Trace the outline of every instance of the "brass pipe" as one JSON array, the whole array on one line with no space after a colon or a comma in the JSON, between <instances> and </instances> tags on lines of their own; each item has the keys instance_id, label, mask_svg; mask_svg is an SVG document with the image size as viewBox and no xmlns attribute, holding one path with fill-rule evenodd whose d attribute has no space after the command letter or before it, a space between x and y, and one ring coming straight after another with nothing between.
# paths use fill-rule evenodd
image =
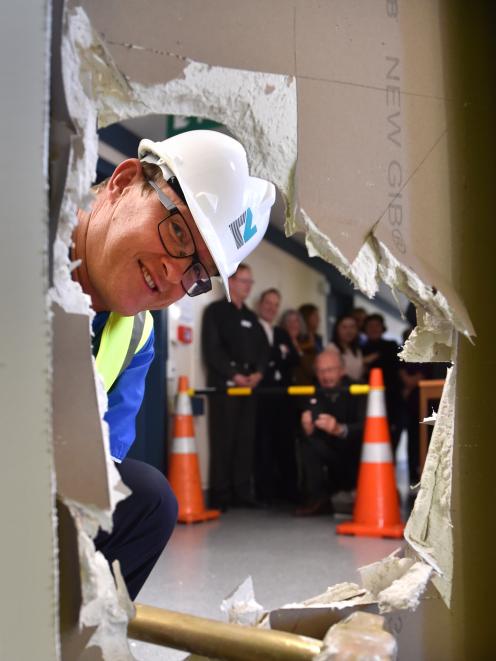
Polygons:
<instances>
[{"instance_id":1,"label":"brass pipe","mask_svg":"<svg viewBox=\"0 0 496 661\"><path fill-rule=\"evenodd\" d=\"M196 616L144 605L135 604L136 613L128 627L128 636L133 639L181 650L199 655L227 661L253 661L260 659L267 661L309 661L321 652L323 644L320 640L274 630L259 629L221 622Z\"/></svg>"}]
</instances>

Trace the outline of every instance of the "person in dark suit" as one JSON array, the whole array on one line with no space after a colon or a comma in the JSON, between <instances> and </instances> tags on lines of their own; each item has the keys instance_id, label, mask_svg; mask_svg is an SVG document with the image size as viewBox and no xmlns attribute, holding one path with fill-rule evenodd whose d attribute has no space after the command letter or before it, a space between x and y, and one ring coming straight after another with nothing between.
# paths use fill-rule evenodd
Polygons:
<instances>
[{"instance_id":1,"label":"person in dark suit","mask_svg":"<svg viewBox=\"0 0 496 661\"><path fill-rule=\"evenodd\" d=\"M202 341L203 357L206 364L208 385L222 389L231 386L256 388L262 378L266 368L269 350L268 342L254 312L245 305L253 284L252 269L243 262L229 279L230 302L223 300L211 303L205 310L202 327ZM256 415L256 396L236 397L218 395L210 397L209 406L210 490L210 506L225 511L231 506L240 507L253 507L257 505L253 493L253 467Z\"/></svg>"},{"instance_id":2,"label":"person in dark suit","mask_svg":"<svg viewBox=\"0 0 496 661\"><path fill-rule=\"evenodd\" d=\"M280 395L260 396L258 401L257 418L255 481L257 498L262 502L269 504L275 499L297 501L297 471L295 447L296 431L289 396L281 393ZM259 322L265 331L270 348L269 360L260 387L277 387L283 389L291 385L294 368L298 365L300 357L286 330L274 324L280 308L281 294L276 288L269 288L262 293L258 305Z\"/></svg>"},{"instance_id":3,"label":"person in dark suit","mask_svg":"<svg viewBox=\"0 0 496 661\"><path fill-rule=\"evenodd\" d=\"M315 395L306 401L301 417L301 436L300 451L303 482L304 504L295 511L296 516L310 516L333 513L331 496L341 490L349 491L355 488L358 473L364 420L364 405L363 398L351 395L346 387L352 382L345 376L342 356L338 351L330 349L319 354L316 359L315 369L318 385L327 391Z\"/></svg>"}]
</instances>

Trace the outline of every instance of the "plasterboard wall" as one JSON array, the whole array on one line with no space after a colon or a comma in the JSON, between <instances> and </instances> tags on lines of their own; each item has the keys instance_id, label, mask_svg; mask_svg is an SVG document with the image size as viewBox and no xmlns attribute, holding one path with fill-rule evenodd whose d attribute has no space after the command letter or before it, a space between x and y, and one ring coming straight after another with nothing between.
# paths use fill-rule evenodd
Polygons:
<instances>
[{"instance_id":1,"label":"plasterboard wall","mask_svg":"<svg viewBox=\"0 0 496 661\"><path fill-rule=\"evenodd\" d=\"M2 159L2 209L0 223L0 298L2 305L0 356L0 380L2 469L0 483L1 550L0 579L2 594L0 605L0 658L53 661L59 658L57 639L58 628L55 530L51 419L51 324L47 309L48 266L48 157L47 153L48 123L50 25L49 21L50 3L38 0L20 0L3 6L0 24L0 76L3 86L0 127L2 147L8 158Z\"/></svg>"}]
</instances>

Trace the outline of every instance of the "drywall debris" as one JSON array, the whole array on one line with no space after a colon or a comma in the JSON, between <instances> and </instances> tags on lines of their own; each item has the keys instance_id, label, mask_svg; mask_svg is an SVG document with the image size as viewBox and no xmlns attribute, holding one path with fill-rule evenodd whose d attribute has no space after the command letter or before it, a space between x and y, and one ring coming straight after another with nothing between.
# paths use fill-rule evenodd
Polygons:
<instances>
[{"instance_id":1,"label":"drywall debris","mask_svg":"<svg viewBox=\"0 0 496 661\"><path fill-rule=\"evenodd\" d=\"M429 451L424 467L419 490L412 513L405 528L405 538L420 557L436 571L437 575L433 577L432 581L449 607L451 596L451 580L453 568L453 540L450 508L451 504L452 461L455 408L456 367L451 367L448 372L430 443Z\"/></svg>"},{"instance_id":2,"label":"drywall debris","mask_svg":"<svg viewBox=\"0 0 496 661\"><path fill-rule=\"evenodd\" d=\"M373 594L366 588L355 583L349 582L343 582L327 588L326 592L307 599L302 602L290 603L283 606L281 608L292 609L307 608L328 606L339 610L353 606L373 603Z\"/></svg>"},{"instance_id":3,"label":"drywall debris","mask_svg":"<svg viewBox=\"0 0 496 661\"><path fill-rule=\"evenodd\" d=\"M345 660L376 661L394 661L397 656L397 645L394 637L384 629L384 618L375 614L360 612L355 612L341 622L333 625L329 630L324 638L324 646L321 653L315 657L315 661L341 661Z\"/></svg>"},{"instance_id":4,"label":"drywall debris","mask_svg":"<svg viewBox=\"0 0 496 661\"><path fill-rule=\"evenodd\" d=\"M106 559L100 552L95 553L92 540L80 530L78 542L82 579L82 588L83 604L80 611L80 626L95 628L95 632L86 647L101 647L103 659L111 661L129 661L134 658L130 651L127 638L127 627L128 621L134 614L134 608L128 597L126 588L120 572L119 564L115 561L113 568L116 579L112 576Z\"/></svg>"},{"instance_id":5,"label":"drywall debris","mask_svg":"<svg viewBox=\"0 0 496 661\"><path fill-rule=\"evenodd\" d=\"M412 564L404 573L403 575L393 581L391 585L383 590L378 595L378 599L379 609L381 613L404 609L415 610L420 603L420 599L425 590L433 572L433 568L421 561L417 561Z\"/></svg>"},{"instance_id":6,"label":"drywall debris","mask_svg":"<svg viewBox=\"0 0 496 661\"><path fill-rule=\"evenodd\" d=\"M65 314L78 316L78 323L87 324L86 335L89 339L92 312L89 298L71 278L71 271L74 267L69 258L69 250L76 221L76 209L88 204L91 198L88 192L95 175L98 143L96 132L97 110L93 97L87 92L96 79L102 93L107 86L116 93L126 94L126 84L116 70L103 65L107 56L102 45L93 40L92 32L84 21L73 20L66 14L62 44L62 65L66 97L75 132L71 139L71 149L64 195L60 212L57 236L53 247L54 269L54 284L49 294L50 301L58 304ZM121 589L118 593L112 572L103 556L95 552L93 539L99 528L110 531L112 523L112 512L116 504L130 492L122 483L109 454L107 425L101 419L107 406L107 398L100 379L94 370L88 382L78 384L80 393L89 399L80 406L87 406L87 417L92 415L101 421L100 438L90 438L88 442L96 443L102 452L106 466L108 507L97 507L92 500L91 493L82 501L66 496L62 499L71 512L77 531L82 600L79 616L79 626L96 628L88 645L100 647L103 658L110 661L132 659L127 642L127 622L130 610ZM73 346L74 362L89 360L89 346ZM91 67L87 66L87 58L80 57L88 49L92 49L93 59ZM84 463L78 465L78 470L83 472L89 468ZM88 484L93 483L89 476Z\"/></svg>"},{"instance_id":7,"label":"drywall debris","mask_svg":"<svg viewBox=\"0 0 496 661\"><path fill-rule=\"evenodd\" d=\"M358 569L364 587L376 598L382 591L386 589L395 581L403 576L411 567L415 563L414 559L407 557L399 557L400 548L382 560L362 567Z\"/></svg>"},{"instance_id":8,"label":"drywall debris","mask_svg":"<svg viewBox=\"0 0 496 661\"><path fill-rule=\"evenodd\" d=\"M264 615L264 608L255 600L253 581L251 576L248 576L239 586L222 601L220 608L227 616L229 623L239 624L249 626L258 626Z\"/></svg>"},{"instance_id":9,"label":"drywall debris","mask_svg":"<svg viewBox=\"0 0 496 661\"><path fill-rule=\"evenodd\" d=\"M321 231L302 208L300 210L299 221L294 223L290 222L285 225L288 236L299 228L305 232L307 249L311 257L318 256L331 263L345 276L351 280L355 287L372 299L377 292L381 280L394 291L402 293L415 304L417 311L417 326L410 336L401 354L401 359L413 362L448 362L453 360L454 344L457 330L469 338L474 332L465 315L457 316L444 295L439 291L433 291L432 287L424 283L416 273L397 260L385 244L377 239L372 232L364 242L354 261L350 263L328 236Z\"/></svg>"},{"instance_id":10,"label":"drywall debris","mask_svg":"<svg viewBox=\"0 0 496 661\"><path fill-rule=\"evenodd\" d=\"M290 76L225 68L185 59L183 76L163 84L147 85L123 78L101 40L93 29L84 11L79 6L71 12L68 20L74 45L70 51L81 61L80 69L85 75L85 102L92 100L92 115L101 127L124 119L151 114L183 115L207 118L223 124L242 142L248 153L251 170L261 177L268 178L276 184L285 198L288 216L294 214L293 180L297 149L296 80ZM96 136L91 136L90 147L95 143ZM163 57L171 55L164 51Z\"/></svg>"},{"instance_id":11,"label":"drywall debris","mask_svg":"<svg viewBox=\"0 0 496 661\"><path fill-rule=\"evenodd\" d=\"M436 411L432 411L432 415L424 418L421 422L428 425L433 426L434 426L437 418L437 413Z\"/></svg>"},{"instance_id":12,"label":"drywall debris","mask_svg":"<svg viewBox=\"0 0 496 661\"><path fill-rule=\"evenodd\" d=\"M330 622L338 620L347 615L350 609L359 609L375 607L382 613L405 609L414 610L418 605L421 597L434 570L432 566L413 557L402 555L402 549L398 549L384 559L358 569L362 584L348 582L340 583L328 588L325 593L310 598L300 602L286 604L276 611L277 615L273 621L291 622L309 620L303 613L309 609L317 609L326 614ZM286 616L283 611L289 611Z\"/></svg>"}]
</instances>

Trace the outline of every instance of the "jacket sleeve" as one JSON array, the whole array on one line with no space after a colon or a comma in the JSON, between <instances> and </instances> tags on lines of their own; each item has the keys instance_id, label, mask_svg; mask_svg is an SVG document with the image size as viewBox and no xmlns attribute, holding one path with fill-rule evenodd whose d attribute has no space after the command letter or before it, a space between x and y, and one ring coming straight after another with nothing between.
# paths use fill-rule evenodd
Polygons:
<instances>
[{"instance_id":1,"label":"jacket sleeve","mask_svg":"<svg viewBox=\"0 0 496 661\"><path fill-rule=\"evenodd\" d=\"M213 370L216 374L227 381L231 379L235 375L235 370L231 364L231 361L223 346L219 330L219 320L215 313L215 305L210 305L205 310L202 322L202 350L204 362L209 370Z\"/></svg>"},{"instance_id":2,"label":"jacket sleeve","mask_svg":"<svg viewBox=\"0 0 496 661\"><path fill-rule=\"evenodd\" d=\"M347 394L349 401L349 405L347 408L349 413L349 417L347 421L343 421L347 424L348 430L347 440L357 444L361 443L363 436L365 412L366 400L365 396Z\"/></svg>"}]
</instances>

